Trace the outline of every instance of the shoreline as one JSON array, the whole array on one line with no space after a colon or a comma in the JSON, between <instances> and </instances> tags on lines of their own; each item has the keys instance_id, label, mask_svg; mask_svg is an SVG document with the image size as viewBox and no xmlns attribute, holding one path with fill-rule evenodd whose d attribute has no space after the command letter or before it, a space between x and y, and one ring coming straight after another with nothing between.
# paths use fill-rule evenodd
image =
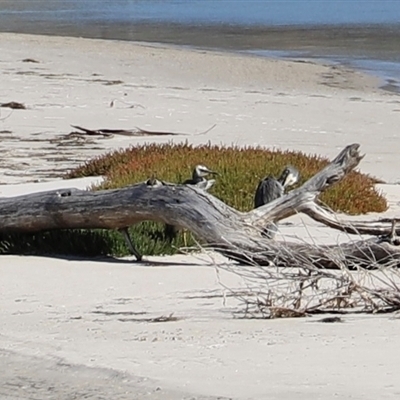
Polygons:
<instances>
[{"instance_id":1,"label":"shoreline","mask_svg":"<svg viewBox=\"0 0 400 400\"><path fill-rule=\"evenodd\" d=\"M352 67L360 71L379 77L382 81L382 87L389 85L392 91L400 91L400 58L398 52L398 43L400 39L400 26L395 24L315 25L266 26L258 25L245 26L224 24L220 25L144 22L130 23L109 21L100 25L94 21L79 24L66 21L64 25L60 26L51 21L37 21L31 26L29 21L17 29L12 25L7 29L7 22L2 28L2 32L69 37L81 37L90 39L117 40L146 43L159 43L167 45L188 46L195 49L217 51L226 51L238 53L255 52L261 53L286 52L289 58L298 58L312 60L320 60ZM384 48L377 44L385 42Z\"/></svg>"},{"instance_id":2,"label":"shoreline","mask_svg":"<svg viewBox=\"0 0 400 400\"><path fill-rule=\"evenodd\" d=\"M259 64L265 62L265 64L295 65L306 64L318 68L318 66L327 70L331 68L354 74L351 77L356 79L353 85L349 85L349 89L356 89L361 81L362 89L383 90L380 84L381 78L349 65L334 62L328 59L313 57L307 57L300 54L296 57L292 56L291 53L287 53L283 56L274 56L266 51L267 55L259 54L264 50L258 50L244 51L226 48L210 47L200 47L189 45L184 45L173 43L158 42L136 41L117 39L111 39L93 38L70 36L61 36L34 34L0 32L0 38L15 40L21 42L18 38L25 38L31 42L44 41L48 43L62 42L70 44L76 43L82 44L99 43L102 47L106 47L108 51L112 51L112 45L114 44L120 47L124 47L126 52L131 45L133 52L135 47L143 49L157 49L164 53L170 51L175 52L175 54L184 53L189 53L209 56L230 58L230 60L239 59L253 59ZM317 83L314 79L311 84ZM343 89L347 89L344 85Z\"/></svg>"}]
</instances>

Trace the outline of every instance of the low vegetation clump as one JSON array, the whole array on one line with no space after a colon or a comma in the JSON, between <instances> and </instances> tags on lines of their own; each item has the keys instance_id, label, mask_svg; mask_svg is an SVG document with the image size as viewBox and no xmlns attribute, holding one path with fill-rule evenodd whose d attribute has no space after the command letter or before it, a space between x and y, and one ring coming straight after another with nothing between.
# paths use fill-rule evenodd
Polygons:
<instances>
[{"instance_id":1,"label":"low vegetation clump","mask_svg":"<svg viewBox=\"0 0 400 400\"><path fill-rule=\"evenodd\" d=\"M209 144L197 147L187 144L140 144L139 145L95 158L69 173L66 178L103 175L107 178L102 185L93 190L117 188L143 181L153 176L160 180L179 183L190 177L195 164L203 164L220 174L210 192L232 207L242 211L252 210L255 190L259 181L267 175L279 176L286 165L291 164L301 172L300 185L324 167L330 161L315 155L307 155L300 152L271 150L258 147L223 147ZM57 232L36 234L33 242L27 236L23 241L25 251L34 252L35 247L33 243L42 243L46 252L70 253L88 256L110 254L120 256L129 253L119 232L97 231L88 232L75 230L73 233ZM321 201L335 211L354 215L372 212L384 212L387 208L386 200L375 190L374 185L377 181L370 176L357 172L351 172L344 180L321 195ZM131 236L139 251L145 254L172 254L184 245L191 246L194 242L190 235L184 235L189 239L184 243L182 232L171 243L165 238L162 224L145 222L130 228ZM73 247L69 239L61 239L61 235L75 236ZM17 250L13 241L8 241L6 248ZM0 252L2 252L1 237L0 239Z\"/></svg>"},{"instance_id":2,"label":"low vegetation clump","mask_svg":"<svg viewBox=\"0 0 400 400\"><path fill-rule=\"evenodd\" d=\"M69 173L68 178L103 175L107 177L106 182L98 188L107 189L122 187L145 180L152 176L165 181L179 183L190 177L195 165L202 164L219 173L216 183L210 191L214 195L229 205L241 211L247 211L252 209L255 190L259 181L267 175L279 176L285 166L289 164L298 168L301 174L301 185L330 162L329 160L313 155L307 155L301 152L272 150L264 149L260 147L224 147L212 145L206 145L197 147L187 144L171 144L154 144L134 146L128 149L114 152L94 159ZM384 212L387 208L386 200L375 190L374 185L378 180L359 172L351 172L344 180L325 192L321 197L321 201L335 211L343 212L352 215L356 215L371 212Z\"/></svg>"}]
</instances>

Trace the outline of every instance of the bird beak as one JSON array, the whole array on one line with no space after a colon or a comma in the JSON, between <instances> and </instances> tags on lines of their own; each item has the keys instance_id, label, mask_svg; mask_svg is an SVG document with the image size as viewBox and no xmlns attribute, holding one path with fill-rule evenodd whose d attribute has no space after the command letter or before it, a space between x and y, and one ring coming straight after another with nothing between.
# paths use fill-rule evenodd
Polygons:
<instances>
[{"instance_id":1,"label":"bird beak","mask_svg":"<svg viewBox=\"0 0 400 400\"><path fill-rule=\"evenodd\" d=\"M214 175L219 176L219 173L208 169L207 172L210 174Z\"/></svg>"}]
</instances>

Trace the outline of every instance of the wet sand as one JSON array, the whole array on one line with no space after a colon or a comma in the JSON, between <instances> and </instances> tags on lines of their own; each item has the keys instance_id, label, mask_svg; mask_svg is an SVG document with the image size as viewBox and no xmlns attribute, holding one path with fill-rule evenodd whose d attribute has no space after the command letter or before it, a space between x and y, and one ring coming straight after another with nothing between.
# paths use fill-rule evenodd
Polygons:
<instances>
[{"instance_id":1,"label":"wet sand","mask_svg":"<svg viewBox=\"0 0 400 400\"><path fill-rule=\"evenodd\" d=\"M0 31L7 32L79 37L113 40L122 40L181 45L205 49L214 49L240 52L247 51L268 52L268 57L274 52L277 57L301 57L315 60L320 59L353 67L380 77L385 84L392 80L389 90L400 91L399 54L400 26L394 17L399 7L394 3L376 7L355 0L344 3L339 1L337 3L325 1L324 6L298 1L294 3L270 4L266 2L251 2L235 1L227 8L221 3L208 7L206 2L189 2L182 8L179 2L120 2L102 1L94 6L88 1L71 1L53 0L32 2L3 0L0 6ZM363 13L358 12L357 6L362 7Z\"/></svg>"}]
</instances>

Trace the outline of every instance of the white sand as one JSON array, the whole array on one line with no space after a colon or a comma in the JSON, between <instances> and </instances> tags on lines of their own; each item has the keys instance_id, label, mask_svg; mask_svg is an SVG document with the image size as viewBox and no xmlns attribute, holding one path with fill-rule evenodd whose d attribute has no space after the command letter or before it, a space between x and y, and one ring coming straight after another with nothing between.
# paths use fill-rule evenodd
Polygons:
<instances>
[{"instance_id":1,"label":"white sand","mask_svg":"<svg viewBox=\"0 0 400 400\"><path fill-rule=\"evenodd\" d=\"M234 319L231 314L238 306L234 299L204 296L222 292L215 269L209 266L210 259L203 257L150 257L152 265L138 266L127 260L71 260L37 257L0 256L0 399L65 399L90 397L96 399L202 399L223 396L236 399L397 399L400 393L399 366L396 344L399 321L391 316L347 316L343 324L326 324L315 322L318 318L259 321ZM0 186L0 196L8 196L68 186L85 188L92 183L91 179L51 182L65 170L105 151L137 143L172 140L168 137L97 139L79 146L54 140L71 131L70 123L92 128L132 128L136 126L151 130L186 132L190 136L176 136L174 141L187 140L192 143L258 144L334 156L348 143L359 142L367 155L359 168L393 184L379 186L389 197L391 215L399 215L400 191L395 182L400 181L398 120L400 109L400 96L379 90L375 79L347 69L304 62L281 61L131 43L4 34L0 34L0 102L17 101L25 103L29 109L12 111L2 108L0 126L0 137L0 183L14 184ZM309 219L298 216L281 228L284 235L298 235L307 241L307 231L301 224ZM312 223L310 232L319 236L323 243L347 238ZM172 314L178 318L176 322L152 323L134 320ZM233 288L244 285L235 277L225 273L220 277ZM195 135L215 124L216 128L204 135ZM31 57L40 63L21 62ZM49 182L34 184L37 179Z\"/></svg>"},{"instance_id":2,"label":"white sand","mask_svg":"<svg viewBox=\"0 0 400 400\"><path fill-rule=\"evenodd\" d=\"M124 42L96 41L86 39L45 37L24 35L0 34L1 56L0 60L1 102L18 101L26 104L30 110L15 110L1 109L0 131L11 131L11 134L0 134L4 139L0 141L0 183L14 183L40 178L46 179L91 157L104 151L140 142L172 140L172 137L158 138L131 138L99 139L81 146L51 143L58 135L70 133L72 124L93 128L132 128L136 126L151 130L186 132L189 136L174 137L175 141L188 140L193 143L208 142L246 145L259 145L299 150L332 157L348 143L360 142L367 156L362 165L363 170L389 182L400 182L400 172L396 167L397 158L400 100L398 95L375 89L377 83L375 79L344 68L317 65L310 62L290 62L199 51L192 51ZM214 125L215 127L209 134L195 136ZM25 58L33 58L41 63L23 63ZM123 84L109 84L120 80Z\"/></svg>"},{"instance_id":3,"label":"white sand","mask_svg":"<svg viewBox=\"0 0 400 400\"><path fill-rule=\"evenodd\" d=\"M215 271L200 264L191 265L187 258L176 257L156 258L164 264L152 267L140 267L128 263L54 260L37 257L2 257L1 280L1 309L0 320L2 349L27 356L41 357L46 361L61 361L68 364L125 371L136 376L149 378L149 391L159 387L167 391L172 389L191 394L190 399L200 395L228 396L237 399L357 399L398 398L399 383L398 378L399 367L396 341L400 321L384 317L359 316L345 317L342 324L328 324L313 322L319 318L264 321L232 319L230 312L235 303L229 300L225 308L221 299L197 298L191 300L186 297L200 295L219 288ZM154 324L131 320L172 314L182 320L175 322ZM36 371L30 371L32 381L36 378ZM225 282L235 284L232 280L223 277ZM23 374L19 365L18 374Z\"/></svg>"}]
</instances>

